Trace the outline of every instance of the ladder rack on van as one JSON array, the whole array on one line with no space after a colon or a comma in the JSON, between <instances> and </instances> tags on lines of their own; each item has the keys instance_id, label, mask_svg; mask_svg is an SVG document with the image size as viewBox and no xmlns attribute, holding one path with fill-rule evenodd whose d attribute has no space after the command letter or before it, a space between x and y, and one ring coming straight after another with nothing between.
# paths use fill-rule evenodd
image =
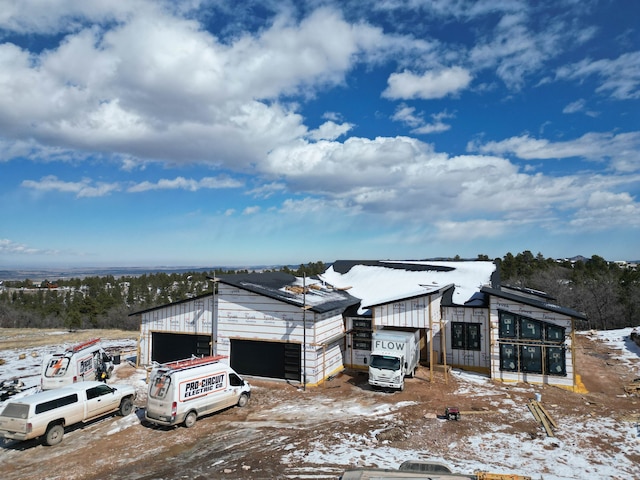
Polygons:
<instances>
[{"instance_id":1,"label":"ladder rack on van","mask_svg":"<svg viewBox=\"0 0 640 480\"><path fill-rule=\"evenodd\" d=\"M226 355L217 355L215 356L206 356L204 357L180 360L163 364L163 366L171 370L175 370L187 368L211 363L215 363L227 357Z\"/></svg>"},{"instance_id":2,"label":"ladder rack on van","mask_svg":"<svg viewBox=\"0 0 640 480\"><path fill-rule=\"evenodd\" d=\"M87 341L67 348L66 351L67 352L75 353L86 348L90 347L94 345L100 341L100 338L96 338Z\"/></svg>"}]
</instances>

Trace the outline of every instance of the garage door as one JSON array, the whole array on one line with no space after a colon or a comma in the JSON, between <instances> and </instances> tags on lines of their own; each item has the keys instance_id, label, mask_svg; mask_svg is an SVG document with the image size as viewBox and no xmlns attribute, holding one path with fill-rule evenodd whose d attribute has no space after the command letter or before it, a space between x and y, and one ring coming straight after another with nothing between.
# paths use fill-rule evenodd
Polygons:
<instances>
[{"instance_id":1,"label":"garage door","mask_svg":"<svg viewBox=\"0 0 640 480\"><path fill-rule=\"evenodd\" d=\"M301 345L296 343L268 342L245 340L235 340L231 339L231 367L240 374L297 381L301 381Z\"/></svg>"},{"instance_id":2,"label":"garage door","mask_svg":"<svg viewBox=\"0 0 640 480\"><path fill-rule=\"evenodd\" d=\"M152 361L163 363L190 358L194 355L201 356L210 354L210 345L211 337L207 335L198 335L152 332Z\"/></svg>"}]
</instances>

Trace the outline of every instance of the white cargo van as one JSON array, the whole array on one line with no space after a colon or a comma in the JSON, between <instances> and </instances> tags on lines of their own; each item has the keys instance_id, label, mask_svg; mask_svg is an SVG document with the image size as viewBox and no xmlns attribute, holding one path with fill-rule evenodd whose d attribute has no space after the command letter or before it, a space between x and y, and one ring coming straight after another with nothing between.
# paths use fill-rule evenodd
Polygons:
<instances>
[{"instance_id":1,"label":"white cargo van","mask_svg":"<svg viewBox=\"0 0 640 480\"><path fill-rule=\"evenodd\" d=\"M192 427L198 418L204 415L216 412L235 405L242 407L248 403L251 393L249 383L244 380L228 365L220 361L227 356L208 356L163 364L153 367L150 378L145 417L150 423L168 426L182 423L187 428Z\"/></svg>"},{"instance_id":2,"label":"white cargo van","mask_svg":"<svg viewBox=\"0 0 640 480\"><path fill-rule=\"evenodd\" d=\"M114 368L112 359L99 344L101 339L97 338L67 348L64 352L47 355L43 360L41 379L41 386L43 390L53 389L81 381L107 380L110 376Z\"/></svg>"},{"instance_id":3,"label":"white cargo van","mask_svg":"<svg viewBox=\"0 0 640 480\"><path fill-rule=\"evenodd\" d=\"M85 422L116 411L125 417L133 411L136 392L133 386L127 385L110 386L98 381L87 381L56 389L37 393L13 400L6 404L0 415L0 437L17 440L26 440L43 436L45 445L54 445L63 440L64 428L81 422Z\"/></svg>"}]
</instances>

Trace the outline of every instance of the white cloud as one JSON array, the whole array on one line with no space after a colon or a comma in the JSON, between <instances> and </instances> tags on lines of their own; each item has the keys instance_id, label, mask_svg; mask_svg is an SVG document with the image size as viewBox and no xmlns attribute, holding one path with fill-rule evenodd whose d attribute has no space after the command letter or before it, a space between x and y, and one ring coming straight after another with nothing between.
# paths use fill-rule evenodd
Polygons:
<instances>
[{"instance_id":1,"label":"white cloud","mask_svg":"<svg viewBox=\"0 0 640 480\"><path fill-rule=\"evenodd\" d=\"M607 133L588 133L576 139L562 142L554 142L544 139L535 139L525 135L500 141L492 141L481 144L473 142L468 143L467 150L488 154L512 154L520 158L528 160L537 159L558 159L578 157L593 161L610 161L612 167L621 172L634 172L640 170L640 132L628 132L619 134Z\"/></svg>"},{"instance_id":2,"label":"white cloud","mask_svg":"<svg viewBox=\"0 0 640 480\"><path fill-rule=\"evenodd\" d=\"M406 42L397 38L386 38L381 29L363 23L349 24L335 10L319 9L297 22L284 15L276 16L270 25L255 34L236 35L225 44L204 30L198 22L174 16L168 9L153 8L145 2L138 2L147 8L94 12L75 3L58 12L47 26L35 19L23 29L40 31L54 28L54 24L73 17L118 22L86 28L76 26L60 45L38 53L31 53L7 43L0 44L0 126L5 136L32 138L37 143L47 144L51 138L70 149L121 152L130 167L138 156L142 161L209 162L238 170L248 170L271 149L305 136L332 139L349 131L351 124L328 123L309 133L294 104L286 105L277 100L284 95L314 95L314 89L341 84L345 75L363 55L375 58L390 49L403 48ZM5 25L20 23L22 7L17 7L5 19Z\"/></svg>"},{"instance_id":3,"label":"white cloud","mask_svg":"<svg viewBox=\"0 0 640 480\"><path fill-rule=\"evenodd\" d=\"M217 177L205 177L199 180L189 179L182 177L177 177L174 179L161 179L156 182L151 182L147 181L128 187L127 191L133 193L154 190L175 190L180 189L194 192L203 189L239 188L243 186L243 183L225 176Z\"/></svg>"},{"instance_id":4,"label":"white cloud","mask_svg":"<svg viewBox=\"0 0 640 480\"><path fill-rule=\"evenodd\" d=\"M244 215L252 215L256 214L260 212L261 208L260 206L249 206L244 209L242 213Z\"/></svg>"},{"instance_id":5,"label":"white cloud","mask_svg":"<svg viewBox=\"0 0 640 480\"><path fill-rule=\"evenodd\" d=\"M39 192L48 192L53 191L65 193L73 193L77 198L90 197L99 197L121 190L121 186L117 183L96 182L95 184L89 179L84 179L79 182L68 182L60 180L55 176L51 175L42 178L38 181L28 180L24 180L21 185L26 188Z\"/></svg>"},{"instance_id":6,"label":"white cloud","mask_svg":"<svg viewBox=\"0 0 640 480\"><path fill-rule=\"evenodd\" d=\"M596 76L602 81L596 92L610 92L613 98L621 100L640 98L640 50L623 54L612 60L608 59L594 60L587 59L559 68L555 76L560 79L575 79L582 80L590 76Z\"/></svg>"},{"instance_id":7,"label":"white cloud","mask_svg":"<svg viewBox=\"0 0 640 480\"><path fill-rule=\"evenodd\" d=\"M395 121L399 121L411 127L414 134L426 134L442 132L448 130L452 127L441 120L454 117L452 115L446 112L441 112L436 114L432 114L431 117L434 121L431 123L427 123L424 119L422 113L416 114L415 109L404 104L401 104L391 118Z\"/></svg>"},{"instance_id":8,"label":"white cloud","mask_svg":"<svg viewBox=\"0 0 640 480\"><path fill-rule=\"evenodd\" d=\"M353 125L349 123L338 124L332 121L328 121L320 125L317 129L309 131L309 138L316 140L334 140L345 134L350 131L353 127Z\"/></svg>"},{"instance_id":9,"label":"white cloud","mask_svg":"<svg viewBox=\"0 0 640 480\"><path fill-rule=\"evenodd\" d=\"M383 97L391 99L433 99L442 98L448 95L453 95L468 87L472 79L471 73L467 70L458 66L444 69L428 71L421 75L417 75L406 70L401 73L394 73L389 76L388 81L388 86L382 94Z\"/></svg>"}]
</instances>

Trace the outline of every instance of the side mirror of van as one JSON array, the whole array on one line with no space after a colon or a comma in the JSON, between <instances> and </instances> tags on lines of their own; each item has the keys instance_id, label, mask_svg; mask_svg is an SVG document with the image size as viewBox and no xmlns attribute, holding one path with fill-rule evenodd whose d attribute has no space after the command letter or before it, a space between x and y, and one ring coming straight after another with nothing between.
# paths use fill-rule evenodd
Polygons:
<instances>
[{"instance_id":1,"label":"side mirror of van","mask_svg":"<svg viewBox=\"0 0 640 480\"><path fill-rule=\"evenodd\" d=\"M367 365L368 361L367 357L365 357L364 360L364 364Z\"/></svg>"}]
</instances>

